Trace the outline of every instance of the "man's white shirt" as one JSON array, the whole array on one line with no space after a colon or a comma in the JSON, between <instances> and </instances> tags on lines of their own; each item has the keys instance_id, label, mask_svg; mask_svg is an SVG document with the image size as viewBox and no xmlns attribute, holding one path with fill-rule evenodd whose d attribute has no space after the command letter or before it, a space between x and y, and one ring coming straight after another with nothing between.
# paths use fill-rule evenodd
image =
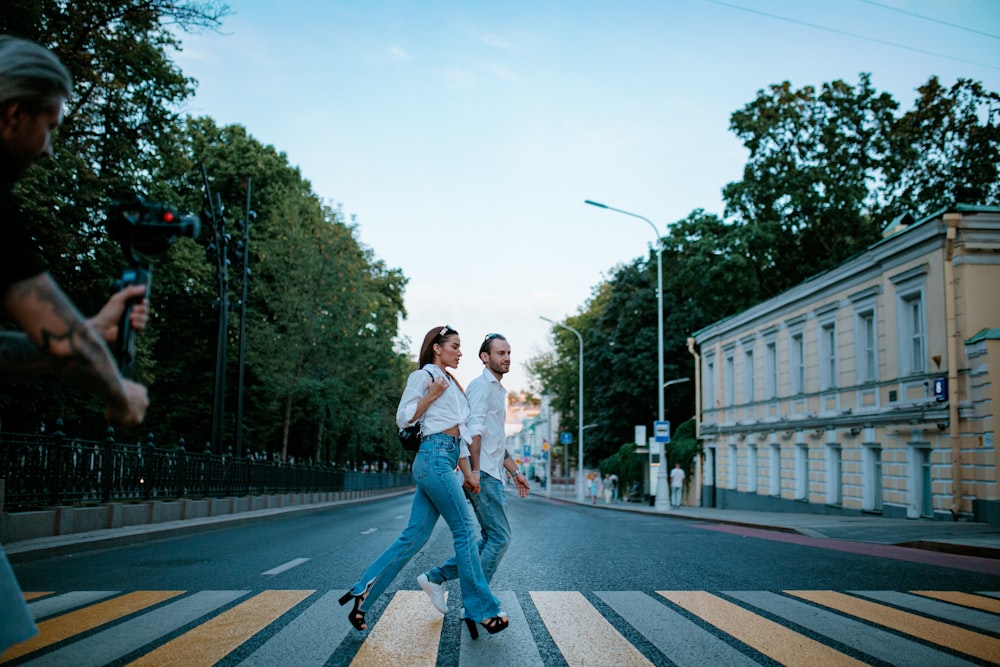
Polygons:
<instances>
[{"instance_id":1,"label":"man's white shirt","mask_svg":"<svg viewBox=\"0 0 1000 667\"><path fill-rule=\"evenodd\" d=\"M480 471L501 481L505 480L503 463L506 451L506 433L505 429L506 411L506 390L497 378L488 368L484 368L482 375L471 381L466 391L470 406L469 429L470 438L481 435L480 464Z\"/></svg>"}]
</instances>

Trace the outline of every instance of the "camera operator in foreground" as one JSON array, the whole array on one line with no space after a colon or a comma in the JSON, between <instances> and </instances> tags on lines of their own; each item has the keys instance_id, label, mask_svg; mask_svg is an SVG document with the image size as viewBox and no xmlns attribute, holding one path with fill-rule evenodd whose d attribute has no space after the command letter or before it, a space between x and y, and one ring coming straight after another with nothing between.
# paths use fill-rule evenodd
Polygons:
<instances>
[{"instance_id":1,"label":"camera operator in foreground","mask_svg":"<svg viewBox=\"0 0 1000 667\"><path fill-rule=\"evenodd\" d=\"M0 333L0 381L11 381L53 371L70 378L75 383L104 398L107 418L113 425L134 426L143 420L148 403L146 387L122 377L107 344L117 337L118 322L129 299L142 299L146 286L134 285L116 293L95 317L86 320L47 272L30 232L30 224L13 197L12 186L35 161L52 154L50 135L59 126L72 83L68 72L55 55L35 43L0 34L0 296L3 310L22 331ZM10 645L28 639L37 632L5 555L0 549L0 654ZM148 315L144 299L132 308L129 322L136 331L144 328Z\"/></svg>"}]
</instances>

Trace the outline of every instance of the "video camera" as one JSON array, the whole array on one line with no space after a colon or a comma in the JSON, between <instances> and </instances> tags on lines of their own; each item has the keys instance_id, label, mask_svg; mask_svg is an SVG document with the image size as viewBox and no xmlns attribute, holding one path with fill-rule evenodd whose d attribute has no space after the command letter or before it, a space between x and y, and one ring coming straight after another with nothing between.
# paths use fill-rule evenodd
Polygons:
<instances>
[{"instance_id":1,"label":"video camera","mask_svg":"<svg viewBox=\"0 0 1000 667\"><path fill-rule=\"evenodd\" d=\"M150 296L152 266L148 257L166 252L176 239L181 237L196 238L200 232L200 219L193 215L181 215L174 209L164 204L148 202L141 196L135 195L129 199L114 202L109 208L107 226L110 237L121 246L128 262L120 278L112 283L112 294L130 286L142 284L147 286L145 298ZM115 355L120 370L125 377L131 377L134 361L135 333L130 324L129 319L133 306L140 300L133 299L127 302L120 321L115 347Z\"/></svg>"}]
</instances>

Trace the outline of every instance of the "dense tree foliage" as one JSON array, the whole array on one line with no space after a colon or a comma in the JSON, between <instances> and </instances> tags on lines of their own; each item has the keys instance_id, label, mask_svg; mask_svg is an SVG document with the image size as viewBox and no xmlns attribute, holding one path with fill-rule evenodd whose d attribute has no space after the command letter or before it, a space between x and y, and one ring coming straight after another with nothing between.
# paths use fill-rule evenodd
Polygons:
<instances>
[{"instance_id":1,"label":"dense tree foliage","mask_svg":"<svg viewBox=\"0 0 1000 667\"><path fill-rule=\"evenodd\" d=\"M91 0L81 3L11 0L0 17L0 30L48 45L68 66L76 84L65 121L56 138L56 159L39 165L17 187L18 198L38 223L38 235L53 273L85 312L93 312L108 296L111 279L120 275L125 259L105 231L105 212L112 201L136 192L202 215L202 237L178 240L168 252L153 258L152 324L140 337L136 377L150 386L151 406L141 431L118 436L125 439L152 431L162 446L184 440L188 449L201 449L212 437L217 342L220 324L220 282L228 282L223 439L221 449L234 445L239 375L240 313L245 308L244 450L312 460L396 460L400 452L393 429L395 401L411 363L396 351L398 319L403 316L403 274L389 268L358 242L354 229L337 209L321 201L283 153L259 143L241 126L218 127L210 118L185 119L175 111L194 87L170 59L182 31L218 27L229 9L223 3L176 0ZM0 397L0 413L5 429L31 428L60 416L73 435L100 436L104 425L90 398L56 382L26 384ZM215 232L228 235L228 269L219 275ZM242 256L251 267L246 303L241 303ZM204 215L205 173L217 216ZM242 247L242 226L249 220L249 248ZM255 218L246 209L248 193Z\"/></svg>"},{"instance_id":2,"label":"dense tree foliage","mask_svg":"<svg viewBox=\"0 0 1000 667\"><path fill-rule=\"evenodd\" d=\"M911 109L902 114L891 95L875 91L865 73L854 86L841 81L796 90L787 82L773 85L731 116L731 130L742 140L749 153L742 180L724 187L725 219L699 209L669 226L662 240L664 275L664 379L688 377L692 382L666 388L666 416L675 426L686 422L693 414L694 368L686 337L711 323L741 311L845 260L879 239L892 220L905 212L919 218L956 203L997 205L1000 198L1000 96L971 81L961 80L947 89L933 77L921 88ZM618 457L621 445L632 441L635 423L650 426L656 417L656 258L653 254L613 270L609 279L594 288L591 298L565 324L580 331L584 341L584 420L595 424L584 441L587 466ZM528 367L538 390L549 392L566 425L576 423L578 411L578 341L567 331L554 327L554 350L531 359ZM670 455L683 461L690 457L693 437L674 442Z\"/></svg>"},{"instance_id":3,"label":"dense tree foliage","mask_svg":"<svg viewBox=\"0 0 1000 667\"><path fill-rule=\"evenodd\" d=\"M168 50L178 45L165 27L169 22L190 30L216 26L227 9L217 3L162 0L92 0L78 4L51 0L7 0L0 15L0 33L13 34L46 45L64 61L74 80L74 94L68 105L65 120L55 136L54 159L37 164L18 185L17 192L23 206L36 221L35 230L53 275L85 313L95 312L108 296L110 279L121 273L124 260L116 244L109 241L104 231L105 213L110 202L131 192L156 190L151 178L163 156L173 154L181 124L173 108L192 92L192 84L169 59ZM100 415L89 396L54 381L25 383L14 392L3 392L2 405L5 427L26 427L61 416L80 431L103 431Z\"/></svg>"}]
</instances>

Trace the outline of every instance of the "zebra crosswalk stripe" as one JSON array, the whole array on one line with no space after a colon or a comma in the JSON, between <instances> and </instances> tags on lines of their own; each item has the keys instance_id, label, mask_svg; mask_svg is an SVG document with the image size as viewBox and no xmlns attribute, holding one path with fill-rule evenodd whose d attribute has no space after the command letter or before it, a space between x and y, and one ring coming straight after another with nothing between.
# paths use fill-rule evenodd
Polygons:
<instances>
[{"instance_id":1,"label":"zebra crosswalk stripe","mask_svg":"<svg viewBox=\"0 0 1000 667\"><path fill-rule=\"evenodd\" d=\"M570 667L599 664L616 665L620 667L651 667L652 663L631 644L578 592L531 592L531 598L550 634ZM594 656L601 656L599 662L594 662Z\"/></svg>"},{"instance_id":2,"label":"zebra crosswalk stripe","mask_svg":"<svg viewBox=\"0 0 1000 667\"><path fill-rule=\"evenodd\" d=\"M28 641L13 646L5 651L0 662L5 662L64 640L182 594L184 591L138 591L96 603L88 607L37 623L40 633Z\"/></svg>"},{"instance_id":3,"label":"zebra crosswalk stripe","mask_svg":"<svg viewBox=\"0 0 1000 667\"><path fill-rule=\"evenodd\" d=\"M829 610L811 605L806 602L768 591L725 591L725 595L791 622L801 627L890 664L897 664L900 656L905 655L910 664L940 667L973 667L974 663L851 618L847 618Z\"/></svg>"},{"instance_id":4,"label":"zebra crosswalk stripe","mask_svg":"<svg viewBox=\"0 0 1000 667\"><path fill-rule=\"evenodd\" d=\"M881 605L846 594L833 591L785 591L788 593L889 628L996 664L1000 663L1000 639L994 638L908 612Z\"/></svg>"},{"instance_id":5,"label":"zebra crosswalk stripe","mask_svg":"<svg viewBox=\"0 0 1000 667\"><path fill-rule=\"evenodd\" d=\"M350 663L353 667L384 665L425 667L442 662L467 667L486 664L525 667L603 665L629 666L722 664L744 667L771 660L784 664L849 665L864 661L907 666L964 667L985 662L1000 665L1000 593L943 591L604 591L587 593L572 591L494 591L510 618L510 628L493 637L482 631L475 642L456 620L454 602L448 618L440 616L420 590L396 591L379 614L369 620L370 631L363 636L353 631L334 591L235 590L227 591L78 591L24 595L41 631L36 638L10 648L0 658L0 663L16 660L21 667L98 667L111 664L208 666L218 664L258 667L287 664L305 667Z\"/></svg>"},{"instance_id":6,"label":"zebra crosswalk stripe","mask_svg":"<svg viewBox=\"0 0 1000 667\"><path fill-rule=\"evenodd\" d=\"M267 590L209 620L175 639L130 663L130 667L211 667L248 639L314 592L310 590L302 591L290 590L286 591Z\"/></svg>"},{"instance_id":7,"label":"zebra crosswalk stripe","mask_svg":"<svg viewBox=\"0 0 1000 667\"><path fill-rule=\"evenodd\" d=\"M783 664L806 664L818 667L832 667L865 664L843 653L793 631L775 622L744 609L711 593L700 591L657 591L657 593L677 605L691 612L751 647Z\"/></svg>"},{"instance_id":8,"label":"zebra crosswalk stripe","mask_svg":"<svg viewBox=\"0 0 1000 667\"><path fill-rule=\"evenodd\" d=\"M912 591L913 594L936 599L953 604L981 610L995 614L1000 614L1000 600L995 599L984 596L952 591L929 591L921 590L919 591Z\"/></svg>"}]
</instances>

